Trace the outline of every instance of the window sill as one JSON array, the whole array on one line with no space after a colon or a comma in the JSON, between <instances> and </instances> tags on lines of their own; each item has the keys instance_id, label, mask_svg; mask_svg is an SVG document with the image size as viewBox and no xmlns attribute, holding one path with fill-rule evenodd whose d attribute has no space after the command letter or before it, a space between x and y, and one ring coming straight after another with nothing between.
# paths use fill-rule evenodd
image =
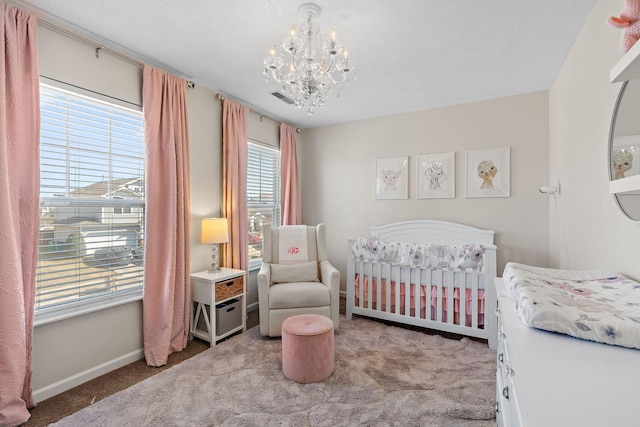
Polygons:
<instances>
[{"instance_id":1,"label":"window sill","mask_svg":"<svg viewBox=\"0 0 640 427\"><path fill-rule=\"evenodd\" d=\"M34 316L34 327L56 322L80 316L126 304L142 300L142 291L129 295L120 297L115 299L111 298L90 303L85 302L80 306L75 306L56 309L45 312L36 313Z\"/></svg>"},{"instance_id":2,"label":"window sill","mask_svg":"<svg viewBox=\"0 0 640 427\"><path fill-rule=\"evenodd\" d=\"M248 269L247 267L248 272L256 272L260 269L262 265L262 261L254 261L256 262L249 263Z\"/></svg>"}]
</instances>

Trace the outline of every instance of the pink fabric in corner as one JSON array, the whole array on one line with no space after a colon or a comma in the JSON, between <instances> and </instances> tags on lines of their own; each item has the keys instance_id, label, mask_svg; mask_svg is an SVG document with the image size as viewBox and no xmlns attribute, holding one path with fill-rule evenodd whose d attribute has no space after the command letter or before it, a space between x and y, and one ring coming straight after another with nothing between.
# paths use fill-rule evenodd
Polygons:
<instances>
[{"instance_id":1,"label":"pink fabric in corner","mask_svg":"<svg viewBox=\"0 0 640 427\"><path fill-rule=\"evenodd\" d=\"M0 3L2 21L0 42L3 46L3 54L0 58L0 245L2 252L0 259L0 426L14 426L26 422L30 416L27 408L35 406L32 395L31 376L32 336L37 258L39 197L39 129L40 121L37 43L37 23L34 17L14 7Z\"/></svg>"},{"instance_id":2,"label":"pink fabric in corner","mask_svg":"<svg viewBox=\"0 0 640 427\"><path fill-rule=\"evenodd\" d=\"M228 219L229 227L229 242L224 245L224 266L244 270L248 269L248 235L247 226L248 222L246 193L247 179L247 143L246 120L247 108L225 98L223 105L223 139L224 209L224 216Z\"/></svg>"},{"instance_id":3,"label":"pink fabric in corner","mask_svg":"<svg viewBox=\"0 0 640 427\"><path fill-rule=\"evenodd\" d=\"M190 301L190 188L189 184L190 174L185 87L186 81L145 65L143 80L143 106L145 125L146 164L145 171L146 193L146 229L144 263L143 331L145 359L149 366L161 366L167 363L168 355L175 351L182 351L186 346L189 333Z\"/></svg>"},{"instance_id":4,"label":"pink fabric in corner","mask_svg":"<svg viewBox=\"0 0 640 427\"><path fill-rule=\"evenodd\" d=\"M281 174L281 199L282 225L297 225L302 224L300 192L298 168L296 144L296 129L281 122L280 127Z\"/></svg>"}]
</instances>

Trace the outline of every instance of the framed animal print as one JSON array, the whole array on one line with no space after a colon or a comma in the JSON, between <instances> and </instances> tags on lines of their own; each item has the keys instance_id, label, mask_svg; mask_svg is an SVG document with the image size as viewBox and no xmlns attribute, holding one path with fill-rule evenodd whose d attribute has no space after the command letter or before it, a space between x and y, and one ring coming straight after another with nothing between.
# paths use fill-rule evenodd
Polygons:
<instances>
[{"instance_id":1,"label":"framed animal print","mask_svg":"<svg viewBox=\"0 0 640 427\"><path fill-rule=\"evenodd\" d=\"M417 196L418 199L434 198L455 198L455 152L448 153L426 154L417 156L417 187L418 191Z\"/></svg>"},{"instance_id":2,"label":"framed animal print","mask_svg":"<svg viewBox=\"0 0 640 427\"><path fill-rule=\"evenodd\" d=\"M393 157L376 159L375 164L375 195L377 200L392 199L408 199L408 156L400 156L398 157Z\"/></svg>"},{"instance_id":3,"label":"framed animal print","mask_svg":"<svg viewBox=\"0 0 640 427\"><path fill-rule=\"evenodd\" d=\"M510 197L510 147L469 151L466 152L466 197L470 198L475 197Z\"/></svg>"}]
</instances>

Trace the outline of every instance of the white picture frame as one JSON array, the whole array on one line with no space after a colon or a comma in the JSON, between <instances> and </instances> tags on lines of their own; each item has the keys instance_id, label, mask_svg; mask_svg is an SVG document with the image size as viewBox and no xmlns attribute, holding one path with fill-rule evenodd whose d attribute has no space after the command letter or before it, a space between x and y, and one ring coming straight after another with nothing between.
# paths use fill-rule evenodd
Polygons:
<instances>
[{"instance_id":1,"label":"white picture frame","mask_svg":"<svg viewBox=\"0 0 640 427\"><path fill-rule=\"evenodd\" d=\"M403 199L408 199L408 156L400 156L396 157L380 158L375 160L375 198L378 200Z\"/></svg>"},{"instance_id":2,"label":"white picture frame","mask_svg":"<svg viewBox=\"0 0 640 427\"><path fill-rule=\"evenodd\" d=\"M466 151L466 197L470 198L479 197L510 197L510 147L501 148Z\"/></svg>"},{"instance_id":3,"label":"white picture frame","mask_svg":"<svg viewBox=\"0 0 640 427\"><path fill-rule=\"evenodd\" d=\"M456 176L455 169L455 152L449 152L445 153L425 154L417 156L417 165L416 169L417 183L417 199L442 198L455 198L455 180Z\"/></svg>"}]
</instances>

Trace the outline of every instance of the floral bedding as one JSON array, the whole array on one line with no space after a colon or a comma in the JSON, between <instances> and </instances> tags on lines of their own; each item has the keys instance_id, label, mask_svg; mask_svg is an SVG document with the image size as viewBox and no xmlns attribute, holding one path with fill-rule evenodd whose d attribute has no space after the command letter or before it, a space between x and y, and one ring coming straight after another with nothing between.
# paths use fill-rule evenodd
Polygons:
<instances>
[{"instance_id":1,"label":"floral bedding","mask_svg":"<svg viewBox=\"0 0 640 427\"><path fill-rule=\"evenodd\" d=\"M623 276L601 270L588 271L582 272L545 269L514 263L507 263L503 275L504 282L516 304L516 308L522 321L528 326L565 334L578 338L619 346L640 349L640 284Z\"/></svg>"},{"instance_id":2,"label":"floral bedding","mask_svg":"<svg viewBox=\"0 0 640 427\"><path fill-rule=\"evenodd\" d=\"M365 261L382 262L403 266L431 268L482 268L484 250L480 244L470 244L457 246L417 243L387 242L362 238L351 240L351 254L353 258Z\"/></svg>"}]
</instances>

